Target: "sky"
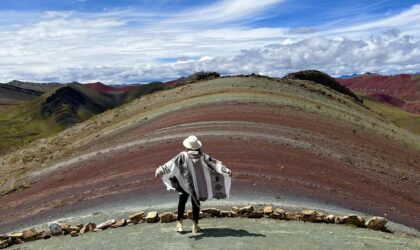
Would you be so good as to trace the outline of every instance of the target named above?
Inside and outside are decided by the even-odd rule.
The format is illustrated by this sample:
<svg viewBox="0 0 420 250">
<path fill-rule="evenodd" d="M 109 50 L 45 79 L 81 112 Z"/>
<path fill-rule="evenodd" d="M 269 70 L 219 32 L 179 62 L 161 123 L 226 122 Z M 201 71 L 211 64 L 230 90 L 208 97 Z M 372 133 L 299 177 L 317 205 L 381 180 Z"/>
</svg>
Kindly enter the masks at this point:
<svg viewBox="0 0 420 250">
<path fill-rule="evenodd" d="M 15 79 L 36 82 L 90 82 L 99 81 L 109 84 L 123 84 L 170 80 L 200 71 L 216 71 L 223 75 L 246 74 L 255 73 L 279 77 L 291 72 L 307 69 L 317 69 L 334 76 L 372 72 L 391 74 L 420 72 L 420 1 L 390 0 L 367 1 L 357 0 L 219 0 L 215 1 L 169 0 L 18 0 L 0 0 L 0 82 L 7 82 Z"/>
</svg>

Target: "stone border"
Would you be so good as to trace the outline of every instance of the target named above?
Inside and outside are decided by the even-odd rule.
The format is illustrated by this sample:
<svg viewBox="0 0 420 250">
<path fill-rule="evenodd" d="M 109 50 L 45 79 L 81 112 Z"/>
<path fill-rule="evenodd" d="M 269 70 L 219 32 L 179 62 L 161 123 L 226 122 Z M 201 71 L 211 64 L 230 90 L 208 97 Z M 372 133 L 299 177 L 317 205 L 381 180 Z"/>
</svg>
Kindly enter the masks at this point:
<svg viewBox="0 0 420 250">
<path fill-rule="evenodd" d="M 209 218 L 213 217 L 222 218 L 232 218 L 236 217 L 245 218 L 268 218 L 278 220 L 293 220 L 306 222 L 351 225 L 362 228 L 367 228 L 387 232 L 391 232 L 386 228 L 387 220 L 382 217 L 373 217 L 367 220 L 366 218 L 352 214 L 344 216 L 329 215 L 325 215 L 314 210 L 305 209 L 300 212 L 288 212 L 279 207 L 274 209 L 272 205 L 256 207 L 249 205 L 242 207 L 232 207 L 231 210 L 222 210 L 215 208 L 203 208 L 200 212 L 200 218 Z M 143 210 L 128 216 L 128 219 L 114 220 L 116 219 L 108 220 L 97 225 L 92 222 L 85 224 L 72 225 L 65 223 L 59 223 L 55 222 L 48 225 L 49 232 L 43 231 L 38 232 L 33 228 L 0 236 L 0 249 L 6 248 L 13 245 L 43 239 L 48 239 L 54 236 L 61 236 L 68 235 L 75 237 L 88 232 L 99 232 L 107 229 L 123 227 L 128 225 L 132 225 L 146 223 L 170 223 L 176 220 L 177 211 L 171 212 L 165 212 L 159 215 L 157 211 L 151 211 L 146 214 Z M 192 219 L 192 210 L 187 210 L 184 214 L 184 219 L 188 218 Z"/>
</svg>

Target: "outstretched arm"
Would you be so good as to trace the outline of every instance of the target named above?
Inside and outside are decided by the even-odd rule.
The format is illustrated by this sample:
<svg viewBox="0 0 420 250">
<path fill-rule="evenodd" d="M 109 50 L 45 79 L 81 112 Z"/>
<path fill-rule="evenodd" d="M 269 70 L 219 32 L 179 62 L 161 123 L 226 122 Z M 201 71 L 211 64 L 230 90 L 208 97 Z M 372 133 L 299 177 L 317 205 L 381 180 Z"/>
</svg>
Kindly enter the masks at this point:
<svg viewBox="0 0 420 250">
<path fill-rule="evenodd" d="M 175 167 L 179 167 L 181 165 L 183 158 L 182 160 L 183 155 L 184 154 L 180 153 L 172 159 L 164 164 L 158 167 L 155 172 L 155 178 L 157 178 L 157 179 L 161 177 L 165 174 L 170 174 L 173 170 Z"/>
<path fill-rule="evenodd" d="M 204 154 L 204 160 L 207 165 L 212 169 L 217 172 L 222 174 L 223 173 L 229 174 L 230 177 L 232 174 L 231 170 L 227 168 L 227 167 L 223 165 L 221 161 L 217 160 L 206 154 Z"/>
</svg>

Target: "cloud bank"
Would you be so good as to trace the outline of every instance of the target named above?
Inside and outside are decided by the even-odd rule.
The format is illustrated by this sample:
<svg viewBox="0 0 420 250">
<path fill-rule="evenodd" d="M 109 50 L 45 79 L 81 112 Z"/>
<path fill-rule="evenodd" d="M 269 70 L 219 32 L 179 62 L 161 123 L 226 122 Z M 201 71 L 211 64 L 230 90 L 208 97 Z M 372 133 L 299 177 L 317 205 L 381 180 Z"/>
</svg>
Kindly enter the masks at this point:
<svg viewBox="0 0 420 250">
<path fill-rule="evenodd" d="M 255 1 L 243 0 L 221 1 L 200 8 L 189 9 L 174 13 L 125 10 L 96 13 L 91 13 L 50 11 L 41 13 L 37 16 L 32 12 L 30 22 L 10 22 L 6 24 L 0 23 L 0 82 L 5 82 L 15 79 L 40 82 L 101 81 L 105 83 L 130 83 L 172 79 L 199 71 L 217 71 L 223 74 L 240 74 L 257 73 L 273 76 L 281 76 L 290 72 L 305 69 L 318 69 L 333 75 L 369 72 L 377 72 L 386 74 L 420 71 L 420 18 L 420 5 L 414 5 L 409 9 L 395 15 L 362 23 L 354 23 L 338 26 L 329 24 L 311 27 L 288 27 L 257 25 L 253 22 L 266 18 L 284 1 L 274 0 Z M 12 18 L 9 12 L 8 19 Z"/>
</svg>

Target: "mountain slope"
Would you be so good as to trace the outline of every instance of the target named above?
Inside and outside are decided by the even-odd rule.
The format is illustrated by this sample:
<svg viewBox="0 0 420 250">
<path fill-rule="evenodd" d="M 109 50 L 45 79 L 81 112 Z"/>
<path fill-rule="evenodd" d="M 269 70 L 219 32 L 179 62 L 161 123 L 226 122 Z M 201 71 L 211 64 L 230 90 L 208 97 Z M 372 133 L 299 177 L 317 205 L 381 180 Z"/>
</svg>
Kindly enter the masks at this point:
<svg viewBox="0 0 420 250">
<path fill-rule="evenodd" d="M 374 74 L 366 74 L 346 79 L 337 79 L 341 84 L 353 90 L 364 94 L 374 98 L 378 95 L 384 95 L 385 98 L 379 99 L 375 98 L 381 102 L 387 103 L 393 106 L 393 103 L 388 102 L 386 96 L 388 96 L 400 100 L 401 105 L 394 105 L 412 113 L 420 114 L 420 75 L 415 75 L 403 74 L 391 76 L 385 76 Z"/>
<path fill-rule="evenodd" d="M 9 194 L 0 197 L 0 203 L 8 205 L 0 208 L 0 212 L 6 218 L 0 222 L 0 227 L 34 218 L 48 217 L 53 214 L 67 215 L 68 211 L 82 210 L 88 207 L 113 206 L 133 197 L 137 200 L 155 202 L 163 206 L 173 203 L 173 193 L 165 192 L 162 183 L 154 180 L 154 170 L 182 150 L 182 140 L 190 134 L 196 134 L 203 143 L 203 150 L 223 162 L 234 171 L 232 196 L 246 200 L 257 197 L 267 203 L 287 196 L 350 208 L 366 213 L 384 216 L 391 220 L 418 228 L 420 224 L 418 181 L 420 177 L 420 141 L 418 136 L 396 126 L 347 95 L 320 84 L 288 78 L 279 79 L 257 76 L 224 77 L 203 81 L 149 94 L 118 107 L 95 116 L 52 137 L 37 141 L 3 156 L 0 160 L 1 189 Z"/>
<path fill-rule="evenodd" d="M 376 74 L 365 74 L 358 76 L 345 79 L 336 79 L 342 84 L 356 92 L 364 101 L 365 105 L 385 118 L 399 126 L 419 135 L 420 135 L 420 75 L 410 75 L 406 74 L 390 76 L 384 76 Z"/>
</svg>

